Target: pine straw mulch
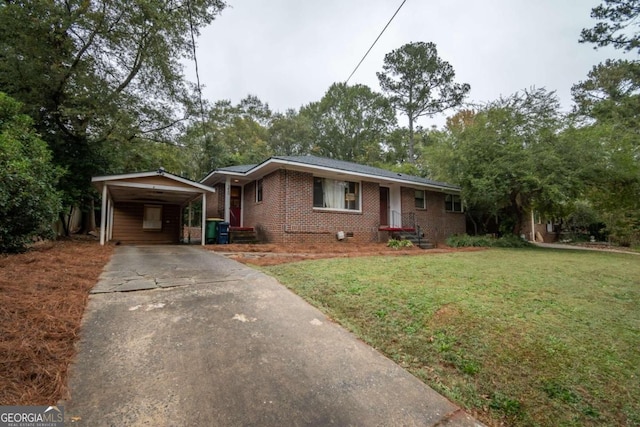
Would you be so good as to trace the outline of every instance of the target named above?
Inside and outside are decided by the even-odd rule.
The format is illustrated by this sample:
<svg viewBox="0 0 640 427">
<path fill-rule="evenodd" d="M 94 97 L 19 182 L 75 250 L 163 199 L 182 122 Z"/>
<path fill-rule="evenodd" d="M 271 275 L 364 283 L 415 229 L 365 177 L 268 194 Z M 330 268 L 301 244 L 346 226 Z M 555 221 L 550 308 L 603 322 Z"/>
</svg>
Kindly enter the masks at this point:
<svg viewBox="0 0 640 427">
<path fill-rule="evenodd" d="M 312 259 L 320 259 L 344 257 L 357 257 L 383 255 L 390 256 L 423 255 L 443 253 L 476 251 L 487 249 L 476 247 L 452 248 L 445 245 L 439 244 L 437 248 L 426 250 L 415 247 L 394 249 L 387 247 L 385 243 L 357 243 L 348 241 L 344 242 L 309 244 L 241 244 L 217 245 L 206 245 L 207 249 L 223 254 L 242 263 L 260 266 L 267 266 Z"/>
<path fill-rule="evenodd" d="M 75 356 L 75 345 L 90 289 L 95 285 L 104 266 L 108 262 L 113 251 L 113 246 L 101 246 L 93 239 L 74 240 L 39 243 L 25 253 L 14 255 L 0 255 L 0 405 L 51 405 L 68 396 L 67 383 L 68 369 Z"/>
</svg>

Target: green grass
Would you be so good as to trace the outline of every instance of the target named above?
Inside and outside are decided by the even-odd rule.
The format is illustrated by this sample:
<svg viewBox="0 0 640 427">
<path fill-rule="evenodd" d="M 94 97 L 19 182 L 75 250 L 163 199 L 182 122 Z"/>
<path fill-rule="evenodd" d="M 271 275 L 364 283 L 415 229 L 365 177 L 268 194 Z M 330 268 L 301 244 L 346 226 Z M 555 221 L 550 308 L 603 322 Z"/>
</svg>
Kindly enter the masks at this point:
<svg viewBox="0 0 640 427">
<path fill-rule="evenodd" d="M 640 257 L 634 255 L 578 251 L 558 251 L 538 249 L 492 249 L 486 251 L 400 257 L 347 258 L 309 261 L 264 268 L 294 291 L 443 394 L 480 416 L 486 423 L 526 426 L 640 425 Z"/>
</svg>

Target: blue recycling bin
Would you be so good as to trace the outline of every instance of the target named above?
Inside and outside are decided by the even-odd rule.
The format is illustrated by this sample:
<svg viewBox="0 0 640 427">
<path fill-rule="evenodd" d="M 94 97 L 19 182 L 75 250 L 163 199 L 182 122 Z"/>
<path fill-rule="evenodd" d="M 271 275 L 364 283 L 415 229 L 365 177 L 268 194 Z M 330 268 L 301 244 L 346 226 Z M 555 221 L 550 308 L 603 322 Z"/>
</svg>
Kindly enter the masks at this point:
<svg viewBox="0 0 640 427">
<path fill-rule="evenodd" d="M 229 244 L 229 228 L 230 224 L 227 222 L 221 222 L 217 223 L 217 243 L 220 244 Z"/>
</svg>

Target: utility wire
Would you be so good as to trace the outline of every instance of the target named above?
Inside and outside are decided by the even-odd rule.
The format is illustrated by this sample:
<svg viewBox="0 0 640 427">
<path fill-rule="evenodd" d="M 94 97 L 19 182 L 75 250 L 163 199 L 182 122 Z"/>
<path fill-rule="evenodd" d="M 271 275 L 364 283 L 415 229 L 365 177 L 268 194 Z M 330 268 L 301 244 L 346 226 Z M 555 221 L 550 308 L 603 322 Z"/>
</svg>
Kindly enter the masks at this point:
<svg viewBox="0 0 640 427">
<path fill-rule="evenodd" d="M 187 1 L 187 6 L 192 45 L 196 77 L 198 97 L 199 97 L 199 103 L 202 125 L 203 123 L 203 130 L 204 132 L 205 121 L 205 117 L 202 97 L 201 82 L 200 84 L 199 70 L 197 57 L 195 40 L 193 24 L 193 20 L 191 8 L 190 1 Z"/>
<path fill-rule="evenodd" d="M 373 43 L 369 48 L 355 68 L 349 76 L 345 82 L 346 85 L 350 79 L 355 73 L 358 69 L 369 53 L 375 45 L 387 28 L 392 21 L 403 6 L 407 0 L 403 0 L 402 2 L 393 15 L 382 30 Z"/>
</svg>

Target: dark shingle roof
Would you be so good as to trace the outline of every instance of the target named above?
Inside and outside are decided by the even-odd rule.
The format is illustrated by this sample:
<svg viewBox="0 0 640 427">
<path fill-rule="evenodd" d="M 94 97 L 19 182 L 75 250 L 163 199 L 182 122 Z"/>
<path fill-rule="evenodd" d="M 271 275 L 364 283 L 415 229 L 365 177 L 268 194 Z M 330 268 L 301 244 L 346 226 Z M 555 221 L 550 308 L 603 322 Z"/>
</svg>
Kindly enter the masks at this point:
<svg viewBox="0 0 640 427">
<path fill-rule="evenodd" d="M 247 165 L 238 165 L 225 167 L 217 169 L 219 171 L 229 172 L 240 173 L 246 173 L 258 165 L 255 164 L 251 164 Z"/>
<path fill-rule="evenodd" d="M 290 162 L 313 166 L 316 166 L 368 175 L 396 180 L 401 180 L 426 185 L 444 187 L 458 190 L 459 187 L 451 184 L 435 181 L 420 177 L 391 171 L 379 168 L 346 161 L 338 160 L 309 155 L 303 156 L 275 156 L 271 158 Z"/>
</svg>

